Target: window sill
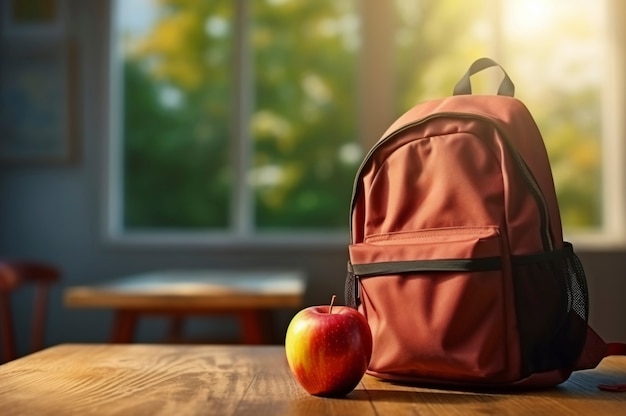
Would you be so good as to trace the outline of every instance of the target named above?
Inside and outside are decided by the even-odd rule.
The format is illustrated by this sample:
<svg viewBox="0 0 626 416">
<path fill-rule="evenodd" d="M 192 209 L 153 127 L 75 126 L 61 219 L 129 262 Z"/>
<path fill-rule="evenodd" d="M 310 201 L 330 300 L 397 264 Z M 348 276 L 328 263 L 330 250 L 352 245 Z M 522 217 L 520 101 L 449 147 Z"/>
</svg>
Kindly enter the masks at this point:
<svg viewBox="0 0 626 416">
<path fill-rule="evenodd" d="M 282 250 L 346 250 L 349 243 L 349 231 L 344 232 L 330 231 L 326 233 L 319 232 L 315 233 L 306 232 L 298 233 L 282 233 L 255 235 L 243 235 L 194 232 L 170 232 L 166 233 L 158 232 L 109 233 L 104 238 L 105 246 L 116 249 L 144 249 L 183 250 L 198 248 L 207 248 L 220 251 L 257 251 L 255 252 Z"/>
<path fill-rule="evenodd" d="M 626 240 L 623 235 L 613 234 L 598 232 L 589 232 L 587 233 L 577 233 L 569 235 L 565 235 L 565 240 L 571 242 L 576 252 L 601 252 L 622 251 L 626 250 Z"/>
</svg>

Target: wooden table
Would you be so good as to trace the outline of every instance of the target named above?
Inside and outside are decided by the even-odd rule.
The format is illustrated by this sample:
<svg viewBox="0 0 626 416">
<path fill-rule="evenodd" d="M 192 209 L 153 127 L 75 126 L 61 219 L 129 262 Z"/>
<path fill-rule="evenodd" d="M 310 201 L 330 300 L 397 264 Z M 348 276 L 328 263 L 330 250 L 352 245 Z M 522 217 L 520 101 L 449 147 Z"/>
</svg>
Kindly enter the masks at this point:
<svg viewBox="0 0 626 416">
<path fill-rule="evenodd" d="M 181 339 L 181 327 L 183 318 L 194 315 L 232 315 L 238 318 L 241 328 L 241 341 L 246 344 L 263 344 L 272 342 L 271 312 L 278 309 L 301 308 L 306 282 L 302 273 L 294 271 L 264 271 L 170 270 L 130 276 L 96 285 L 70 287 L 65 290 L 64 299 L 66 306 L 72 308 L 106 308 L 116 311 L 110 341 L 117 343 L 132 343 L 139 318 L 146 315 L 163 315 L 172 319 L 168 340 Z"/>
<path fill-rule="evenodd" d="M 600 383 L 626 383 L 626 356 L 607 357 L 597 369 L 575 373 L 567 382 L 553 389 L 519 393 L 488 393 L 432 389 L 392 384 L 366 375 L 356 389 L 345 398 L 333 399 L 311 396 L 298 385 L 288 368 L 283 346 L 147 345 L 137 344 L 115 345 L 80 345 L 66 344 L 44 350 L 0 366 L 0 412 L 3 416 L 24 415 L 178 415 L 307 415 L 336 415 L 349 416 L 390 415 L 394 416 L 413 415 L 516 415 L 533 416 L 582 415 L 586 416 L 626 414 L 626 393 L 603 392 L 596 387 Z"/>
</svg>

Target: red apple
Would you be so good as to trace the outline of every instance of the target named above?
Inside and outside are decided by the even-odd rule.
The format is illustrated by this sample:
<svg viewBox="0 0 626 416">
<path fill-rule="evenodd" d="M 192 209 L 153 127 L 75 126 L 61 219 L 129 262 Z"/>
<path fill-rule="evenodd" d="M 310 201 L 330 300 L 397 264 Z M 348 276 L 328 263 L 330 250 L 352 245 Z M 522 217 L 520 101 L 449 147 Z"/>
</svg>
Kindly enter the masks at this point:
<svg viewBox="0 0 626 416">
<path fill-rule="evenodd" d="M 286 334 L 285 345 L 288 364 L 296 379 L 307 392 L 315 396 L 336 397 L 346 395 L 356 387 L 368 367 L 372 351 L 372 337 L 370 328 L 366 320 L 357 310 L 344 306 L 333 306 L 335 295 L 329 305 L 308 307 L 297 313 L 290 322 Z"/>
</svg>

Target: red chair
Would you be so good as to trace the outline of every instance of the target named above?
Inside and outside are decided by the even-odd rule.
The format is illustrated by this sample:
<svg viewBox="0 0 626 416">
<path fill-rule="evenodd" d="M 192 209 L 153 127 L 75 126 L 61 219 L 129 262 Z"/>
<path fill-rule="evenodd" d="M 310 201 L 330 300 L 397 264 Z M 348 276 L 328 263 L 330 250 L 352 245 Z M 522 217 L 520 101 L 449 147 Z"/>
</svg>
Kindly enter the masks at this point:
<svg viewBox="0 0 626 416">
<path fill-rule="evenodd" d="M 46 311 L 48 300 L 48 292 L 51 285 L 59 281 L 61 277 L 60 271 L 55 267 L 44 263 L 25 261 L 6 261 L 0 260 L 0 330 L 2 355 L 0 359 L 0 363 L 9 361 L 17 358 L 15 325 L 10 301 L 12 293 L 24 285 L 34 285 L 34 297 L 32 319 L 30 353 L 43 348 L 45 332 Z"/>
</svg>

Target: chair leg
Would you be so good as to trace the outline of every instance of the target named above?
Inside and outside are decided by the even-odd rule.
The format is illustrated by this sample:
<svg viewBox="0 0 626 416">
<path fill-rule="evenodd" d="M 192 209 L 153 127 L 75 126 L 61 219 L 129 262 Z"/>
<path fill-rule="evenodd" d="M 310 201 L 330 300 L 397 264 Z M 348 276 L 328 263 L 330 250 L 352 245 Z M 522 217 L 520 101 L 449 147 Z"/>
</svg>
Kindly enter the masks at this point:
<svg viewBox="0 0 626 416">
<path fill-rule="evenodd" d="M 132 343 L 134 334 L 139 316 L 137 312 L 133 310 L 117 310 L 115 313 L 113 328 L 111 335 L 111 343 Z"/>
<path fill-rule="evenodd" d="M 6 293 L 0 293 L 0 327 L 2 338 L 2 351 L 3 353 L 1 362 L 8 362 L 15 358 L 15 339 L 13 323 L 11 313 L 11 307 L 9 297 Z"/>
<path fill-rule="evenodd" d="M 32 327 L 31 340 L 31 352 L 39 351 L 43 348 L 45 333 L 45 326 L 48 295 L 48 287 L 41 285 L 35 288 L 35 292 L 34 294 L 35 298 Z"/>
<path fill-rule="evenodd" d="M 252 345 L 267 344 L 271 343 L 271 336 L 272 332 L 271 317 L 269 311 L 263 310 L 244 310 L 237 313 L 242 331 L 241 338 L 242 343 Z"/>
<path fill-rule="evenodd" d="M 183 341 L 183 331 L 184 317 L 181 315 L 175 315 L 170 318 L 168 333 L 166 341 L 170 343 L 179 343 Z"/>
</svg>

